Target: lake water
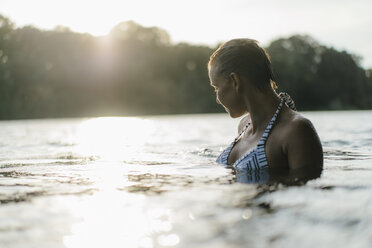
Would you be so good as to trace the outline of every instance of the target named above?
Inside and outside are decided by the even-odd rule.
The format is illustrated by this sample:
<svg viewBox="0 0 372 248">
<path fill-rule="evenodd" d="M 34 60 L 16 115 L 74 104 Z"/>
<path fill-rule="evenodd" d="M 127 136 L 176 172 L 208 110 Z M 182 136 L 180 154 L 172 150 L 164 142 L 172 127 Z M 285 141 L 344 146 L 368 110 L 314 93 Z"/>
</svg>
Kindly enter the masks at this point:
<svg viewBox="0 0 372 248">
<path fill-rule="evenodd" d="M 144 248 L 161 247 L 201 247 L 205 248 L 234 247 L 339 247 L 372 248 L 372 111 L 352 111 L 347 112 L 303 112 L 305 116 L 311 119 L 319 134 L 324 147 L 325 167 L 321 177 L 302 186 L 264 185 L 239 183 L 231 170 L 214 162 L 220 151 L 230 143 L 237 133 L 237 120 L 230 119 L 226 114 L 187 115 L 131 118 L 120 117 L 104 118 L 0 121 L 0 247 L 13 248 L 25 247 L 29 248 L 140 247 Z"/>
</svg>

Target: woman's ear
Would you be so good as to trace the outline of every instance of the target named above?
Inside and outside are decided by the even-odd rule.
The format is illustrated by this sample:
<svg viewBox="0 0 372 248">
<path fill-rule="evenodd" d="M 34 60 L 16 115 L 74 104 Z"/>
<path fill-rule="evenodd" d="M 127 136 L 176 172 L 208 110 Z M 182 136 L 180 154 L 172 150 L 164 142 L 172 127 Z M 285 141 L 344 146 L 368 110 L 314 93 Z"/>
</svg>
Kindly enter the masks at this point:
<svg viewBox="0 0 372 248">
<path fill-rule="evenodd" d="M 236 92 L 239 93 L 242 91 L 242 81 L 240 77 L 237 73 L 233 72 L 231 73 L 230 74 L 230 78 L 233 84 L 233 86 Z"/>
</svg>

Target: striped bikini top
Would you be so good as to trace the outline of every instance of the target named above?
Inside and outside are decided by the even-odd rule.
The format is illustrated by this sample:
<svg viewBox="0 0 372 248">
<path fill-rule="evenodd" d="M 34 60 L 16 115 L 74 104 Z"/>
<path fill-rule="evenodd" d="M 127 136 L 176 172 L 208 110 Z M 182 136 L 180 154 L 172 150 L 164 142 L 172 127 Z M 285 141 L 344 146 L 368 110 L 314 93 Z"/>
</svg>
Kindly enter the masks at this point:
<svg viewBox="0 0 372 248">
<path fill-rule="evenodd" d="M 268 168 L 268 164 L 265 152 L 265 144 L 268 137 L 278 115 L 280 110 L 282 107 L 285 99 L 282 97 L 274 115 L 265 130 L 257 145 L 247 153 L 236 160 L 233 166 L 235 169 L 242 170 L 246 170 L 250 171 L 257 170 L 265 168 Z M 228 165 L 228 158 L 230 154 L 232 149 L 235 145 L 241 136 L 250 125 L 249 122 L 241 131 L 235 139 L 220 155 L 217 159 L 216 162 L 224 165 Z"/>
</svg>

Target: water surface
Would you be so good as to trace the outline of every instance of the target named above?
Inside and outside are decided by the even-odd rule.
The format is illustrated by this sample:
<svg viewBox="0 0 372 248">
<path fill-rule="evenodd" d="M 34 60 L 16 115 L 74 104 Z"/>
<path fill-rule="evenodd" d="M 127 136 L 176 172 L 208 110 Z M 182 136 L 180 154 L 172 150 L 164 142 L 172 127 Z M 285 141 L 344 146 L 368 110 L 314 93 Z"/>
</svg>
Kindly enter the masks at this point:
<svg viewBox="0 0 372 248">
<path fill-rule="evenodd" d="M 372 244 L 372 111 L 353 111 L 349 112 L 304 112 L 310 118 L 318 131 L 324 147 L 325 159 L 325 168 L 321 177 L 302 186 L 266 185 L 237 183 L 233 171 L 214 162 L 220 151 L 230 143 L 236 134 L 238 120 L 231 120 L 224 114 L 188 115 L 132 118 L 112 117 L 85 119 L 67 119 L 0 121 L 0 247 L 14 248 L 25 247 L 91 247 L 214 247 L 300 247 L 358 247 L 369 248 Z"/>
</svg>

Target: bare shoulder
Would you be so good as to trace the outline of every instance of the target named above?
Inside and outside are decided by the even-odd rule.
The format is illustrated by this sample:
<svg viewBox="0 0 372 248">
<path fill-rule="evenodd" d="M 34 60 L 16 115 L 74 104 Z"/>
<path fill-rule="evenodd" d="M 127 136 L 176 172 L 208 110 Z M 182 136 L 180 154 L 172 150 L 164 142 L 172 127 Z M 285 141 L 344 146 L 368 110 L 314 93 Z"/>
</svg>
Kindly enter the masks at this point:
<svg viewBox="0 0 372 248">
<path fill-rule="evenodd" d="M 249 123 L 251 119 L 249 113 L 241 119 L 238 126 L 238 133 L 240 133 L 245 126 Z"/>
<path fill-rule="evenodd" d="M 297 169 L 307 167 L 315 167 L 322 168 L 323 164 L 323 152 L 321 142 L 319 137 L 311 121 L 300 114 L 295 112 L 290 115 L 286 122 L 285 133 L 285 145 L 284 149 L 287 154 L 290 168 Z"/>
<path fill-rule="evenodd" d="M 317 133 L 311 121 L 302 115 L 298 113 L 296 113 L 292 115 L 287 124 L 288 132 L 289 137 L 286 138 L 290 138 L 296 139 L 300 138 L 303 138 L 307 136 L 311 136 L 316 135 L 317 137 Z"/>
</svg>

